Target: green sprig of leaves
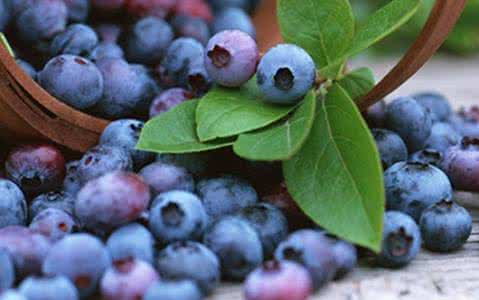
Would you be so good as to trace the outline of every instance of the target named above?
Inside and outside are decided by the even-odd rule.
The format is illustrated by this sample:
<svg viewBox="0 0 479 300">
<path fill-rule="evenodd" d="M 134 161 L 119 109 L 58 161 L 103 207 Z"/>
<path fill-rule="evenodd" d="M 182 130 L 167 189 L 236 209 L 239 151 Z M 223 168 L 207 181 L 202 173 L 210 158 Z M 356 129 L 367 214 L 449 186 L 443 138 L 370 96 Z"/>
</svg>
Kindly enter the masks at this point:
<svg viewBox="0 0 479 300">
<path fill-rule="evenodd" d="M 354 27 L 355 22 L 350 3 L 346 0 L 278 0 L 278 20 L 284 40 L 301 46 L 311 55 L 322 78 L 328 81 L 317 90 L 311 90 L 297 106 L 286 107 L 269 104 L 263 101 L 254 78 L 241 88 L 236 89 L 215 87 L 201 99 L 187 101 L 151 120 L 144 126 L 137 149 L 162 153 L 184 153 L 199 152 L 232 146 L 235 153 L 245 159 L 261 161 L 282 161 L 285 180 L 289 191 L 302 210 L 315 222 L 340 237 L 378 252 L 380 246 L 384 205 L 384 191 L 380 159 L 368 128 L 356 106 L 358 100 L 374 87 L 374 75 L 369 69 L 363 68 L 344 74 L 342 68 L 348 59 L 387 36 L 411 18 L 419 6 L 421 0 L 394 0 L 376 12 L 359 28 Z"/>
</svg>

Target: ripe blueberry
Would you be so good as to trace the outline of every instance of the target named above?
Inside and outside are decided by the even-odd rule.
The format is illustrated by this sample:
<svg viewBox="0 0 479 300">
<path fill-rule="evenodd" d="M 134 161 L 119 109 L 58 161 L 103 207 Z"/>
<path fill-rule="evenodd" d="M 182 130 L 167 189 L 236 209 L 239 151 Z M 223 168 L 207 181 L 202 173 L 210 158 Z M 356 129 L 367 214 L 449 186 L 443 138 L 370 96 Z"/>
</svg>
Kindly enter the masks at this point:
<svg viewBox="0 0 479 300">
<path fill-rule="evenodd" d="M 95 27 L 95 31 L 96 31 L 99 37 L 100 41 L 108 43 L 112 43 L 116 44 L 117 43 L 119 38 L 122 33 L 122 28 L 119 24 L 109 23 L 101 23 Z"/>
<path fill-rule="evenodd" d="M 455 189 L 471 191 L 475 192 L 479 191 L 479 139 L 473 139 L 466 137 L 462 140 L 461 144 L 450 148 L 445 152 L 441 167 L 449 177 Z"/>
<path fill-rule="evenodd" d="M 462 137 L 458 133 L 450 124 L 441 122 L 436 122 L 432 127 L 431 134 L 427 140 L 426 139 L 425 148 L 431 148 L 441 152 L 442 153 L 450 147 L 454 146 L 460 143 Z"/>
<path fill-rule="evenodd" d="M 139 259 L 149 263 L 153 263 L 155 241 L 151 233 L 143 226 L 137 223 L 133 223 L 119 228 L 111 234 L 106 243 L 108 250 L 113 261 L 123 261 L 129 259 Z"/>
<path fill-rule="evenodd" d="M 172 19 L 171 24 L 177 36 L 184 37 L 188 37 L 193 38 L 198 41 L 203 45 L 206 45 L 211 36 L 209 26 L 207 22 L 202 19 L 197 17 L 193 17 L 181 14 L 176 16 Z"/>
<path fill-rule="evenodd" d="M 27 221 L 27 205 L 25 197 L 22 191 L 13 182 L 4 179 L 0 179 L 0 228 L 1 228 L 13 225 L 26 225 Z"/>
<path fill-rule="evenodd" d="M 143 168 L 139 173 L 139 174 L 151 188 L 152 195 L 155 196 L 161 193 L 173 190 L 181 190 L 190 192 L 194 191 L 195 186 L 193 177 L 183 168 L 170 164 L 166 164 L 158 162 L 155 162 Z"/>
<path fill-rule="evenodd" d="M 73 216 L 66 212 L 62 210 L 54 208 L 48 208 L 43 210 L 37 215 L 33 219 L 29 227 L 33 232 L 39 233 L 47 237 L 50 241 L 55 242 L 63 238 L 74 231 L 74 230 L 78 229 L 79 225 Z"/>
<path fill-rule="evenodd" d="M 372 133 L 376 143 L 380 156 L 382 164 L 384 169 L 386 169 L 398 162 L 407 160 L 408 155 L 408 151 L 406 146 L 400 136 L 393 132 L 385 129 L 371 129 Z"/>
<path fill-rule="evenodd" d="M 3 293 L 0 294 L 0 300 L 28 300 L 27 298 L 18 292 L 14 290 L 8 290 Z"/>
<path fill-rule="evenodd" d="M 56 36 L 52 41 L 50 48 L 50 55 L 55 56 L 62 54 L 68 54 L 82 56 L 88 56 L 98 43 L 98 37 L 95 31 L 90 27 L 86 25 L 82 24 L 74 24 L 67 27 L 66 30 Z"/>
<path fill-rule="evenodd" d="M 30 205 L 29 210 L 29 217 L 32 221 L 40 212 L 49 208 L 53 208 L 62 210 L 69 214 L 73 214 L 75 198 L 68 193 L 60 191 L 61 192 L 49 192 L 45 194 L 42 194 L 33 199 Z"/>
<path fill-rule="evenodd" d="M 88 0 L 63 0 L 65 3 L 67 7 L 68 11 L 68 18 L 70 22 L 85 22 L 88 17 L 90 9 L 90 1 Z"/>
<path fill-rule="evenodd" d="M 213 14 L 209 5 L 206 0 L 177 0 L 174 10 L 176 16 L 185 16 L 190 17 L 206 22 L 210 23 L 213 18 Z"/>
<path fill-rule="evenodd" d="M 91 50 L 89 57 L 90 60 L 94 62 L 98 61 L 104 58 L 114 58 L 121 59 L 124 57 L 124 53 L 122 48 L 118 45 L 116 43 L 108 42 L 100 42 L 96 47 Z"/>
<path fill-rule="evenodd" d="M 37 78 L 37 72 L 33 66 L 31 64 L 24 60 L 20 59 L 16 59 L 17 64 L 21 67 L 23 71 L 27 74 L 34 80 L 38 79 Z"/>
<path fill-rule="evenodd" d="M 159 281 L 151 285 L 144 296 L 143 300 L 155 300 L 159 299 L 164 300 L 202 300 L 203 296 L 195 283 L 189 280 L 182 280 L 178 281 Z"/>
<path fill-rule="evenodd" d="M 211 26 L 213 35 L 214 34 L 227 30 L 239 30 L 245 32 L 253 38 L 257 37 L 256 36 L 256 31 L 251 19 L 247 13 L 241 9 L 232 7 L 230 8 L 226 8 L 220 11 L 216 14 Z"/>
<path fill-rule="evenodd" d="M 443 122 L 448 120 L 452 113 L 452 109 L 447 99 L 443 95 L 436 93 L 427 92 L 423 93 L 416 94 L 412 96 L 418 103 L 431 112 L 433 122 Z"/>
<path fill-rule="evenodd" d="M 66 277 L 60 276 L 55 276 L 53 277 L 29 277 L 22 281 L 18 288 L 19 292 L 23 295 L 28 299 L 35 300 L 55 300 L 59 299 L 66 300 L 78 300 L 79 298 L 78 292 L 74 285 Z"/>
<path fill-rule="evenodd" d="M 385 126 L 386 112 L 386 108 L 387 106 L 385 101 L 381 100 L 375 104 L 370 107 L 369 108 L 364 115 L 366 121 L 370 128 L 382 128 Z"/>
<path fill-rule="evenodd" d="M 8 289 L 12 287 L 15 281 L 15 268 L 14 263 L 11 256 L 10 255 L 6 250 L 0 249 L 0 294 Z"/>
<path fill-rule="evenodd" d="M 166 164 L 172 164 L 185 169 L 195 177 L 206 175 L 211 168 L 211 163 L 212 157 L 211 153 L 205 152 L 201 153 L 174 154 L 158 154 L 156 160 L 158 162 Z"/>
<path fill-rule="evenodd" d="M 193 94 L 186 90 L 181 88 L 173 88 L 164 91 L 155 98 L 152 103 L 150 107 L 149 113 L 150 119 L 169 110 L 179 104 L 189 99 L 193 98 Z"/>
<path fill-rule="evenodd" d="M 126 0 L 126 11 L 129 15 L 137 17 L 151 15 L 164 18 L 173 10 L 176 3 L 176 0 Z"/>
<path fill-rule="evenodd" d="M 426 148 L 422 150 L 412 154 L 409 158 L 410 163 L 411 162 L 415 162 L 425 164 L 431 164 L 437 167 L 439 167 L 441 163 L 443 157 L 442 153 L 435 149 L 427 148 Z"/>
<path fill-rule="evenodd" d="M 78 171 L 78 168 L 80 164 L 80 161 L 72 161 L 68 163 L 67 163 L 65 167 L 66 169 L 66 174 L 63 183 L 63 188 L 65 192 L 73 196 L 75 196 L 81 188 L 83 184 L 81 177 Z"/>
</svg>

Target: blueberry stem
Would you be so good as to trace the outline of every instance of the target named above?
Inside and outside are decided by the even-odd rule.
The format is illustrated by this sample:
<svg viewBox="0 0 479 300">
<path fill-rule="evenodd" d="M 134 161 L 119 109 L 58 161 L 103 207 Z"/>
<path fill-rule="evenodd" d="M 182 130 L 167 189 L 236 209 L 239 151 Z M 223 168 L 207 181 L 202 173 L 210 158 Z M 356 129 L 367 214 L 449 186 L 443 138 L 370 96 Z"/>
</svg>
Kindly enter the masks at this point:
<svg viewBox="0 0 479 300">
<path fill-rule="evenodd" d="M 7 51 L 11 56 L 15 58 L 15 55 L 7 39 L 3 33 L 1 31 L 0 33 L 0 44 L 2 44 Z"/>
</svg>

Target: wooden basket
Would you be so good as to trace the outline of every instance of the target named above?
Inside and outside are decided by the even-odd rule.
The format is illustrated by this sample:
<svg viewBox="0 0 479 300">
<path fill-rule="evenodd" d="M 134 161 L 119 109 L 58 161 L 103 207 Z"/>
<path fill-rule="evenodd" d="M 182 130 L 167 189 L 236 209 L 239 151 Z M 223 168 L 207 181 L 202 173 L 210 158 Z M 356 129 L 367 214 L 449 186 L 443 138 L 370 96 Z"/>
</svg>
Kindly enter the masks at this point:
<svg viewBox="0 0 479 300">
<path fill-rule="evenodd" d="M 64 146 L 75 151 L 84 151 L 97 143 L 98 138 L 108 121 L 77 111 L 51 96 L 25 74 L 10 55 L 6 49 L 0 46 L 0 135 L 16 140 L 48 140 Z M 361 102 L 361 110 L 365 109 L 397 88 L 415 73 L 437 50 L 443 42 L 459 17 L 467 0 L 437 0 L 426 25 L 421 33 L 402 59 L 390 72 Z M 275 9 L 276 0 L 263 0 L 254 19 L 257 30 L 257 36 L 261 50 L 264 51 L 281 40 L 276 22 Z"/>
</svg>

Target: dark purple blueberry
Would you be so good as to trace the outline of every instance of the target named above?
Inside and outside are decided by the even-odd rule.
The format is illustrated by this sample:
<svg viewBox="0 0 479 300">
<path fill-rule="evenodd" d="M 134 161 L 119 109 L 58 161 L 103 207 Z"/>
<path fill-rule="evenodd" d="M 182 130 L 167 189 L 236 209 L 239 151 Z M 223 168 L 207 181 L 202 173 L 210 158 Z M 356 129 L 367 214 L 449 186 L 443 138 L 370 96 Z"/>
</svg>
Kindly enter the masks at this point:
<svg viewBox="0 0 479 300">
<path fill-rule="evenodd" d="M 155 240 L 151 233 L 143 226 L 137 223 L 133 223 L 119 228 L 112 233 L 108 239 L 106 245 L 107 247 L 113 262 L 131 259 L 139 259 L 149 263 L 153 263 Z"/>
<path fill-rule="evenodd" d="M 213 35 L 225 30 L 239 30 L 249 34 L 252 38 L 256 38 L 256 31 L 251 19 L 249 15 L 244 11 L 240 9 L 236 8 L 227 8 L 220 11 L 216 14 L 211 26 Z"/>
<path fill-rule="evenodd" d="M 267 51 L 258 64 L 256 76 L 258 86 L 264 97 L 264 101 L 277 104 L 290 105 L 298 103 L 303 97 L 313 86 L 316 76 L 316 71 L 314 61 L 304 49 L 292 44 L 280 44 Z"/>
<path fill-rule="evenodd" d="M 98 37 L 95 31 L 90 27 L 86 25 L 82 24 L 72 24 L 66 28 L 66 30 L 57 35 L 53 40 L 50 46 L 50 52 L 52 56 L 56 56 L 62 54 L 68 54 L 82 56 L 88 56 L 98 43 Z"/>
<path fill-rule="evenodd" d="M 133 161 L 134 169 L 139 169 L 153 161 L 155 156 L 153 153 L 137 150 L 135 149 L 145 122 L 133 119 L 122 119 L 110 123 L 104 130 L 100 137 L 99 145 L 108 145 L 123 148 L 129 152 Z"/>
<path fill-rule="evenodd" d="M 210 80 L 204 65 L 204 53 L 205 51 L 203 45 L 194 39 L 190 38 L 178 38 L 171 43 L 162 62 L 162 65 L 165 69 L 166 75 L 174 80 L 174 82 L 183 87 L 186 87 L 191 90 L 197 95 L 202 95 L 208 90 L 211 84 Z"/>
<path fill-rule="evenodd" d="M 409 215 L 418 222 L 424 209 L 444 199 L 451 199 L 453 190 L 450 182 L 447 176 L 440 169 L 429 164 L 425 164 L 417 162 L 399 162 L 387 169 L 384 175 L 387 205 L 387 210 L 393 210 L 400 211 Z"/>
<path fill-rule="evenodd" d="M 78 166 L 79 168 L 80 161 L 72 161 L 66 164 L 66 173 L 65 178 L 63 184 L 63 188 L 65 192 L 73 196 L 75 196 L 81 188 L 83 184 L 81 177 L 78 171 Z"/>
<path fill-rule="evenodd" d="M 67 8 L 63 0 L 36 0 L 28 3 L 23 9 L 19 10 L 14 20 L 16 34 L 18 38 L 27 43 L 36 43 L 49 40 L 59 33 L 65 30 L 68 14 Z"/>
<path fill-rule="evenodd" d="M 62 210 L 54 208 L 47 208 L 39 213 L 32 221 L 29 227 L 33 232 L 39 233 L 49 238 L 52 242 L 56 242 L 61 239 L 70 234 L 79 227 L 76 221 L 72 215 Z"/>
<path fill-rule="evenodd" d="M 116 44 L 118 42 L 118 38 L 120 37 L 122 29 L 120 25 L 119 24 L 107 23 L 102 23 L 95 27 L 95 29 L 100 39 L 100 41 L 108 43 L 112 43 Z"/>
<path fill-rule="evenodd" d="M 408 151 L 406 146 L 404 142 L 399 135 L 391 131 L 384 129 L 372 129 L 371 131 L 375 140 L 376 145 L 379 152 L 382 164 L 385 170 L 394 164 L 398 162 L 407 160 L 408 156 Z"/>
<path fill-rule="evenodd" d="M 87 151 L 80 160 L 77 171 L 83 184 L 89 181 L 114 171 L 128 171 L 132 170 L 133 166 L 131 157 L 128 151 L 121 147 L 117 147 L 106 145 L 99 145 Z"/>
<path fill-rule="evenodd" d="M 165 21 L 156 17 L 145 17 L 136 22 L 130 30 L 125 41 L 125 50 L 126 56 L 129 62 L 138 63 L 149 65 L 160 63 L 164 54 L 174 37 L 173 31 L 170 25 Z"/>
<path fill-rule="evenodd" d="M 424 211 L 420 220 L 420 224 L 421 234 L 425 248 L 432 251 L 441 252 L 451 252 L 459 249 L 465 244 L 472 232 L 472 220 L 471 216 L 465 208 L 458 205 L 451 200 L 444 200 L 430 207 Z"/>
<path fill-rule="evenodd" d="M 445 151 L 450 147 L 454 146 L 460 143 L 461 139 L 460 135 L 450 124 L 441 122 L 436 122 L 432 127 L 431 134 L 427 140 L 426 139 L 425 148 L 430 148 L 435 149 L 443 153 Z"/>
<path fill-rule="evenodd" d="M 193 192 L 195 188 L 194 180 L 192 176 L 186 169 L 170 164 L 166 164 L 159 162 L 155 162 L 143 168 L 139 173 L 139 174 L 151 188 L 153 196 L 155 196 L 161 193 L 173 190 L 179 190 Z"/>
<path fill-rule="evenodd" d="M 337 265 L 336 275 L 335 273 L 334 279 L 341 279 L 349 273 L 356 267 L 358 259 L 357 251 L 355 246 L 345 241 L 334 238 L 329 238 L 332 244 L 332 248 L 333 252 Z"/>
<path fill-rule="evenodd" d="M 1 249 L 0 250 L 0 294 L 9 289 L 12 288 L 15 281 L 15 268 L 13 260 L 7 250 Z"/>
<path fill-rule="evenodd" d="M 91 61 L 95 62 L 104 58 L 114 58 L 121 59 L 124 57 L 124 53 L 122 48 L 118 45 L 116 43 L 108 42 L 100 42 L 96 47 L 92 49 L 90 53 L 89 58 Z"/>
<path fill-rule="evenodd" d="M 75 197 L 68 193 L 61 191 L 57 192 L 50 192 L 40 195 L 33 199 L 30 205 L 29 210 L 29 216 L 30 220 L 34 219 L 40 212 L 49 208 L 53 208 L 62 210 L 69 214 L 73 214 L 74 207 Z"/>
<path fill-rule="evenodd" d="M 193 94 L 186 90 L 181 88 L 170 88 L 172 89 L 165 90 L 154 99 L 150 107 L 149 115 L 151 119 L 156 116 L 165 112 L 189 99 L 193 98 Z"/>
<path fill-rule="evenodd" d="M 204 240 L 204 244 L 212 250 L 217 255 L 220 260 L 221 264 L 222 275 L 228 279 L 237 280 L 242 280 L 252 271 L 262 263 L 263 259 L 263 251 L 261 241 L 258 232 L 246 221 L 241 218 L 233 216 L 227 216 L 218 220 L 209 227 L 205 233 Z"/>
<path fill-rule="evenodd" d="M 159 299 L 164 300 L 202 300 L 203 298 L 201 292 L 193 281 L 187 280 L 181 280 L 179 281 L 159 281 L 151 285 L 145 294 L 143 300 L 155 300 Z"/>
<path fill-rule="evenodd" d="M 68 18 L 70 22 L 85 22 L 87 19 L 89 15 L 90 9 L 90 1 L 88 0 L 63 0 L 65 3 L 67 7 L 68 11 Z"/>
<path fill-rule="evenodd" d="M 205 229 L 208 223 L 208 217 L 201 201 L 197 196 L 191 193 L 183 191 L 170 191 L 158 195 L 151 205 L 149 219 L 149 226 L 151 231 L 159 241 L 164 244 L 168 244 L 172 242 L 191 240 L 199 240 L 202 236 Z"/>
<path fill-rule="evenodd" d="M 192 17 L 184 15 L 177 15 L 172 19 L 171 24 L 177 36 L 182 37 L 188 37 L 193 38 L 201 43 L 205 46 L 210 38 L 210 30 L 207 22 L 200 18 L 196 17 Z"/>
<path fill-rule="evenodd" d="M 197 185 L 197 191 L 199 196 L 202 200 L 207 213 L 211 218 L 213 220 L 229 214 L 233 214 L 240 211 L 242 209 L 255 204 L 258 202 L 258 196 L 255 190 L 248 182 L 236 177 L 227 175 L 222 177 L 201 180 Z"/>
<path fill-rule="evenodd" d="M 385 126 L 386 112 L 386 103 L 383 99 L 375 104 L 370 107 L 369 107 L 364 116 L 366 121 L 368 124 L 370 128 L 382 128 Z"/>
<path fill-rule="evenodd" d="M 190 173 L 196 177 L 202 176 L 208 173 L 210 166 L 211 168 L 212 157 L 211 153 L 204 152 L 200 153 L 176 154 L 158 154 L 156 160 L 158 162 L 166 164 L 172 164 L 186 169 Z"/>
<path fill-rule="evenodd" d="M 431 92 L 422 93 L 416 94 L 412 96 L 418 103 L 431 112 L 433 122 L 443 122 L 448 120 L 452 113 L 452 109 L 450 105 L 448 100 L 442 95 L 437 93 Z"/>
<path fill-rule="evenodd" d="M 205 295 L 209 294 L 218 286 L 220 279 L 220 264 L 218 259 L 212 251 L 203 245 L 199 243 L 189 241 L 187 242 L 179 242 L 169 245 L 159 253 L 157 260 L 157 268 L 162 279 L 175 281 L 187 279 L 194 281 Z"/>
<path fill-rule="evenodd" d="M 264 203 L 257 203 L 241 210 L 237 215 L 249 222 L 255 229 L 258 233 L 262 244 L 264 257 L 273 257 L 274 251 L 281 241 L 285 239 L 288 234 L 288 223 L 286 218 L 280 209 L 270 204 Z"/>
<path fill-rule="evenodd" d="M 27 195 L 36 195 L 53 190 L 61 186 L 65 175 L 65 161 L 61 152 L 56 148 L 52 146 L 44 144 L 30 144 L 17 147 L 10 152 L 5 164 L 5 169 L 7 177 L 17 184 Z"/>
<path fill-rule="evenodd" d="M 479 191 L 479 139 L 474 139 L 466 137 L 462 140 L 461 144 L 450 148 L 445 152 L 441 167 L 449 177 L 455 189 L 477 192 Z"/>
<path fill-rule="evenodd" d="M 288 236 L 288 238 L 281 242 L 275 252 L 275 259 L 280 260 L 290 260 L 298 263 L 304 266 L 309 272 L 312 278 L 315 289 L 319 288 L 335 277 L 338 266 L 331 243 L 323 233 L 315 230 L 305 229 L 294 232 Z"/>
<path fill-rule="evenodd" d="M 117 227 L 133 221 L 139 217 L 143 211 L 147 209 L 150 201 L 150 193 L 148 185 L 137 174 L 119 171 L 115 171 L 87 183 L 79 192 L 75 204 L 75 214 L 79 220 L 81 225 L 94 232 L 101 233 L 107 232 Z"/>
<path fill-rule="evenodd" d="M 159 276 L 155 269 L 148 263 L 141 260 L 127 259 L 128 260 L 114 262 L 112 266 L 105 271 L 100 283 L 100 290 L 103 300 L 134 300 L 143 299 L 144 295 L 150 286 L 159 280 Z"/>
<path fill-rule="evenodd" d="M 66 277 L 60 276 L 56 276 L 52 277 L 29 277 L 22 281 L 18 288 L 19 292 L 23 295 L 30 300 L 56 300 L 60 299 L 65 300 L 78 300 L 79 298 L 78 292 L 74 285 Z"/>
<path fill-rule="evenodd" d="M 0 248 L 6 249 L 10 255 L 14 263 L 17 275 L 17 279 L 20 279 L 29 275 L 41 273 L 42 264 L 50 249 L 51 245 L 48 239 L 42 235 L 33 232 L 28 228 L 20 226 L 8 226 L 0 229 Z"/>
<path fill-rule="evenodd" d="M 419 252 L 421 244 L 421 236 L 419 228 L 413 219 L 407 215 L 397 211 L 386 212 L 384 219 L 384 225 L 382 239 L 382 247 L 381 251 L 377 257 L 377 263 L 381 266 L 391 268 L 399 268 L 408 264 L 416 257 Z"/>
<path fill-rule="evenodd" d="M 205 65 L 208 72 L 213 81 L 220 85 L 228 87 L 238 87 L 242 85 L 250 79 L 254 75 L 259 58 L 259 51 L 255 41 L 250 35 L 238 30 L 228 30 L 218 33 L 210 39 L 206 47 L 205 60 Z"/>
<path fill-rule="evenodd" d="M 0 179 L 0 228 L 1 228 L 13 225 L 27 225 L 27 205 L 25 197 L 23 193 L 16 184 L 8 180 Z"/>
<path fill-rule="evenodd" d="M 82 110 L 92 107 L 101 99 L 103 93 L 104 83 L 101 72 L 91 61 L 81 57 L 73 55 L 61 55 L 52 58 L 38 74 L 38 82 L 45 90 L 55 97 L 72 107 Z"/>
<path fill-rule="evenodd" d="M 125 7 L 127 14 L 134 17 L 155 16 L 163 18 L 167 16 L 173 10 L 175 5 L 177 1 L 175 0 L 126 0 L 126 7 Z"/>
<path fill-rule="evenodd" d="M 443 154 L 439 151 L 435 149 L 430 148 L 426 148 L 422 150 L 421 150 L 410 155 L 409 160 L 411 162 L 416 162 L 424 164 L 430 164 L 439 167 L 443 158 Z"/>
<path fill-rule="evenodd" d="M 243 287 L 245 300 L 307 300 L 313 291 L 313 285 L 311 277 L 307 270 L 302 266 L 296 263 L 287 261 L 267 261 L 260 267 L 248 275 Z"/>
<path fill-rule="evenodd" d="M 414 98 L 408 97 L 402 97 L 395 100 L 387 106 L 386 113 L 386 127 L 400 135 L 403 140 L 406 144 L 410 152 L 414 152 L 422 149 L 431 133 L 432 125 L 433 124 L 430 112 L 417 102 Z"/>
<path fill-rule="evenodd" d="M 11 289 L 6 291 L 5 292 L 0 294 L 0 300 L 28 300 L 28 299 L 17 291 Z"/>
<path fill-rule="evenodd" d="M 83 233 L 77 233 L 68 236 L 56 243 L 51 249 L 46 258 L 42 269 L 44 274 L 48 276 L 53 276 L 58 275 L 67 277 L 77 288 L 81 298 L 85 298 L 94 292 L 99 282 L 102 275 L 111 264 L 111 260 L 107 251 L 100 239 L 91 235 Z"/>
<path fill-rule="evenodd" d="M 22 70 L 34 80 L 36 80 L 37 76 L 37 72 L 33 66 L 31 64 L 24 60 L 20 59 L 16 59 L 17 64 L 22 68 Z"/>
</svg>

